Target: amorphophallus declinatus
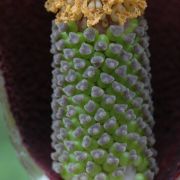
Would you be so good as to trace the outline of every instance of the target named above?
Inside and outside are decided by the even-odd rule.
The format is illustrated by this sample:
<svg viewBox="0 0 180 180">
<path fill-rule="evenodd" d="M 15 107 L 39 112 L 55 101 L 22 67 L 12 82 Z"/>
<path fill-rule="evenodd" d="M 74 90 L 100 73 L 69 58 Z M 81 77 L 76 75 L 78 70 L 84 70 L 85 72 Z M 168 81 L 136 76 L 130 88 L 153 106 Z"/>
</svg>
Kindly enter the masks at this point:
<svg viewBox="0 0 180 180">
<path fill-rule="evenodd" d="M 110 17 L 107 5 L 107 18 L 99 11 L 94 23 L 93 14 L 87 12 L 82 3 L 83 11 L 77 11 L 81 16 L 76 23 L 72 22 L 77 19 L 62 20 L 68 24 L 63 26 L 63 32 L 59 43 L 52 42 L 52 52 L 57 54 L 56 59 L 61 54 L 66 57 L 61 62 L 62 76 L 54 73 L 54 76 L 59 78 L 58 82 L 62 83 L 61 79 L 64 75 L 66 88 L 63 97 L 67 98 L 69 105 L 59 99 L 59 103 L 63 105 L 68 111 L 64 116 L 62 123 L 59 144 L 63 142 L 66 149 L 64 155 L 68 153 L 69 160 L 63 164 L 63 172 L 59 172 L 64 179 L 75 177 L 82 173 L 90 178 L 114 178 L 115 174 L 126 177 L 128 173 L 137 178 L 144 178 L 149 170 L 155 172 L 148 163 L 147 152 L 151 153 L 153 151 L 142 151 L 143 145 L 138 146 L 132 142 L 145 143 L 145 147 L 149 147 L 152 142 L 147 137 L 147 145 L 145 139 L 139 138 L 144 136 L 142 130 L 145 119 L 138 120 L 138 126 L 132 121 L 128 121 L 128 117 L 137 117 L 143 113 L 148 113 L 135 108 L 142 100 L 151 104 L 148 95 L 138 94 L 141 90 L 133 87 L 133 83 L 142 81 L 146 78 L 143 92 L 151 92 L 149 85 L 149 77 L 146 73 L 149 69 L 149 65 L 144 67 L 144 72 L 136 72 L 136 68 L 142 67 L 142 61 L 139 65 L 132 56 L 139 60 L 138 52 L 145 49 L 146 44 L 140 44 L 141 40 L 148 39 L 145 32 L 147 27 L 145 20 L 140 17 L 126 20 L 125 16 L 119 21 Z M 3 86 L 8 98 L 5 110 L 10 109 L 11 118 L 15 120 L 17 126 L 21 136 L 22 143 L 38 165 L 51 180 L 61 179 L 51 168 L 52 161 L 50 155 L 52 151 L 51 146 L 51 109 L 50 105 L 51 99 L 51 58 L 48 51 L 49 47 L 48 37 L 50 33 L 50 20 L 43 8 L 43 2 L 27 1 L 15 2 L 6 0 L 0 3 L 1 38 L 0 43 L 0 68 L 5 82 Z M 162 180 L 177 179 L 179 171 L 179 148 L 179 115 L 180 100 L 178 94 L 180 84 L 179 73 L 179 57 L 180 39 L 178 34 L 180 30 L 178 9 L 180 5 L 179 1 L 174 0 L 170 3 L 166 1 L 159 0 L 155 2 L 149 1 L 146 16 L 149 26 L 149 34 L 151 41 L 150 49 L 151 53 L 152 81 L 156 127 L 155 131 L 156 137 L 156 148 L 158 152 L 157 160 L 159 165 L 159 172 L 155 179 Z M 80 21 L 83 16 L 91 19 L 86 28 L 86 21 Z M 74 112 L 74 107 L 76 113 L 80 113 L 81 117 L 75 115 L 76 118 L 69 118 Z M 60 24 L 53 24 L 54 36 L 57 30 Z M 68 119 L 74 120 L 73 129 L 68 123 Z M 59 61 L 54 59 L 53 67 L 57 68 Z M 142 163 L 136 163 L 133 159 L 142 158 Z M 58 161 L 62 164 L 64 156 L 58 156 Z M 81 161 L 76 159 L 87 157 L 87 163 Z M 153 126 L 152 119 L 148 118 L 149 127 Z M 136 47 L 130 45 L 130 40 L 134 40 Z M 118 90 L 123 90 L 124 95 L 118 95 Z M 89 139 L 94 145 L 87 147 Z M 122 139 L 121 133 L 127 134 L 127 137 Z M 5 97 L 1 95 L 1 102 L 5 102 Z M 108 129 L 114 122 L 114 130 Z M 64 71 L 69 65 L 68 74 Z M 95 78 L 88 77 L 95 73 Z M 74 84 L 76 91 L 71 91 Z M 119 113 L 126 112 L 126 117 Z M 72 149 L 74 141 L 76 150 Z M 105 102 L 114 104 L 108 106 Z M 90 124 L 80 124 L 86 121 Z M 55 111 L 61 109 L 53 107 Z M 83 134 L 79 137 L 75 137 L 81 134 L 81 129 Z M 121 8 L 116 10 L 124 12 Z M 69 140 L 65 137 L 67 132 Z M 120 52 L 123 58 L 119 58 Z M 85 102 L 79 102 L 82 98 Z M 97 167 L 91 171 L 93 166 Z M 150 56 L 147 50 L 146 55 Z M 90 7 L 94 7 L 93 2 Z M 101 20 L 101 25 L 97 23 Z M 57 18 L 61 16 L 60 12 Z M 126 77 L 122 76 L 124 72 Z M 108 3 L 109 1 L 101 1 Z M 74 11 L 66 11 L 70 13 Z M 138 45 L 142 45 L 143 49 Z M 113 165 L 109 165 L 112 161 Z"/>
</svg>

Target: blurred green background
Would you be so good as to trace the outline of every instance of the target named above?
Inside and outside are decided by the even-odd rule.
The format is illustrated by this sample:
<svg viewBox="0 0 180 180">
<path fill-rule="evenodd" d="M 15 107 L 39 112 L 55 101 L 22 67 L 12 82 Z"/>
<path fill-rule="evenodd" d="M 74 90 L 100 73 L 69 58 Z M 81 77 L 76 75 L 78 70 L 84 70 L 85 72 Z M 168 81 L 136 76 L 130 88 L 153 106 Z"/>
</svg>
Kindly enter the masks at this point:
<svg viewBox="0 0 180 180">
<path fill-rule="evenodd" d="M 18 161 L 17 155 L 10 141 L 5 123 L 3 119 L 1 105 L 0 107 L 0 180 L 30 180 L 25 170 L 22 166 L 19 160 Z"/>
</svg>

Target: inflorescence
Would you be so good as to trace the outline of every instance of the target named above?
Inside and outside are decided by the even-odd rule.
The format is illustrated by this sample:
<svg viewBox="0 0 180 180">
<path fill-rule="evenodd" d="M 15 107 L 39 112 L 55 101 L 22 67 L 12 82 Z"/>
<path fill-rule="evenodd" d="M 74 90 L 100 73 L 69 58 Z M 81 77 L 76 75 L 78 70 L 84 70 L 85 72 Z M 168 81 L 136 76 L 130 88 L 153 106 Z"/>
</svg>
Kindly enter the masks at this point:
<svg viewBox="0 0 180 180">
<path fill-rule="evenodd" d="M 107 28 L 107 32 L 102 34 L 92 27 L 86 28 L 80 33 L 76 24 L 72 22 L 57 24 L 53 23 L 51 39 L 52 43 L 51 53 L 53 54 L 53 76 L 52 85 L 53 91 L 52 100 L 53 120 L 52 127 L 53 131 L 52 138 L 52 145 L 55 151 L 51 156 L 53 160 L 53 169 L 62 176 L 65 180 L 121 180 L 129 179 L 138 180 L 152 180 L 157 172 L 157 168 L 155 160 L 156 152 L 152 147 L 155 141 L 152 131 L 154 123 L 152 114 L 153 108 L 151 97 L 150 72 L 148 44 L 149 39 L 146 32 L 147 28 L 147 22 L 142 18 L 129 21 L 124 25 L 112 25 Z"/>
</svg>

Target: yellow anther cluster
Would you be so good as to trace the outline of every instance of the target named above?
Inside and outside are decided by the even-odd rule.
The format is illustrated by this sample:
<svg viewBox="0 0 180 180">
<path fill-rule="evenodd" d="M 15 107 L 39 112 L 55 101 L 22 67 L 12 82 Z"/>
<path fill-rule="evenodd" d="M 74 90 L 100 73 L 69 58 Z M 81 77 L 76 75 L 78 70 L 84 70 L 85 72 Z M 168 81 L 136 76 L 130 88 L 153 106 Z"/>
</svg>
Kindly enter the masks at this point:
<svg viewBox="0 0 180 180">
<path fill-rule="evenodd" d="M 57 13 L 56 18 L 56 22 L 60 22 L 77 21 L 81 19 L 83 17 L 87 18 L 87 24 L 88 26 L 92 26 L 96 25 L 99 21 L 104 20 L 105 20 L 107 16 L 111 17 L 112 21 L 116 22 L 120 24 L 124 24 L 127 20 L 128 19 L 135 18 L 142 15 L 144 11 L 147 6 L 146 0 L 47 0 L 45 4 L 46 9 L 54 13 Z"/>
</svg>

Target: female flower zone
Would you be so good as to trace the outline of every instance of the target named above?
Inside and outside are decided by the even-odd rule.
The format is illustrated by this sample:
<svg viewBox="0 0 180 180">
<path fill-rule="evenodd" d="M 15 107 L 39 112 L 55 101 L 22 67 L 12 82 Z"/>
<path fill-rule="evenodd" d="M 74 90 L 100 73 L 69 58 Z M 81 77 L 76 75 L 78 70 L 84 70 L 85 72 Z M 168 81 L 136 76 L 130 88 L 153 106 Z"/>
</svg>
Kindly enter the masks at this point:
<svg viewBox="0 0 180 180">
<path fill-rule="evenodd" d="M 128 180 L 153 180 L 155 175 L 158 171 L 155 159 L 156 152 L 153 148 L 155 141 L 152 131 L 154 125 L 153 112 L 153 105 L 151 97 L 152 90 L 150 82 L 151 78 L 149 60 L 150 54 L 148 49 L 149 43 L 149 38 L 146 31 L 148 27 L 146 21 L 142 16 L 147 5 L 145 0 L 48 0 L 45 5 L 48 11 L 57 13 L 55 22 L 53 20 L 51 39 L 52 44 L 51 51 L 53 55 L 53 73 L 52 86 L 53 90 L 52 101 L 53 118 L 52 126 L 53 130 L 52 139 L 52 145 L 55 151 L 51 155 L 53 162 L 53 170 L 58 173 L 65 180 Z"/>
</svg>

